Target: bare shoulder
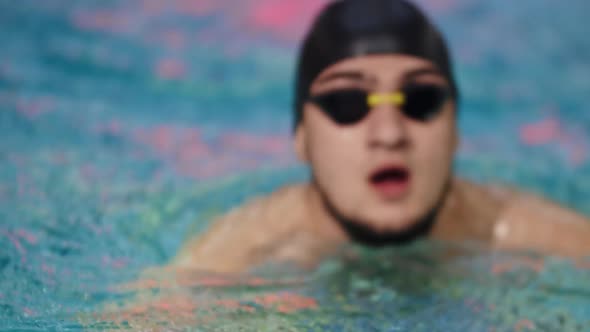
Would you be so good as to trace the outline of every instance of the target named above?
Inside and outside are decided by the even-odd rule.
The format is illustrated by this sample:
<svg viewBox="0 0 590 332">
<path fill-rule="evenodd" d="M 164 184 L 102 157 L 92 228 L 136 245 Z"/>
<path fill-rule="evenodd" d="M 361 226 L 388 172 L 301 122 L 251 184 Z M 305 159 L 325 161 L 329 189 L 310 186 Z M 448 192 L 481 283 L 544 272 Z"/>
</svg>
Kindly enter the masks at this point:
<svg viewBox="0 0 590 332">
<path fill-rule="evenodd" d="M 172 267 L 182 269 L 190 269 L 224 273 L 232 273 L 241 272 L 261 262 L 269 251 L 291 234 L 299 227 L 304 211 L 301 200 L 302 185 L 296 185 L 283 188 L 267 196 L 254 198 L 241 206 L 237 207 L 215 220 L 207 231 L 188 240 L 171 263 Z"/>
<path fill-rule="evenodd" d="M 538 195 L 523 192 L 513 188 L 501 187 L 492 189 L 501 194 L 505 203 L 494 228 L 495 243 L 498 248 L 507 249 L 529 249 L 545 253 L 573 257 L 590 256 L 590 221 L 587 217 Z"/>
</svg>

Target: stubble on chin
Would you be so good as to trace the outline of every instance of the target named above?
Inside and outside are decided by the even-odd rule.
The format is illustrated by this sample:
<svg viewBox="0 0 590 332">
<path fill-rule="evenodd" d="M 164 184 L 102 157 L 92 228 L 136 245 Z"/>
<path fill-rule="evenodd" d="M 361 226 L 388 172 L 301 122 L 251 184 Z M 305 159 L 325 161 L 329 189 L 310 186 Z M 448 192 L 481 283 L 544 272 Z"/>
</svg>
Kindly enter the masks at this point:
<svg viewBox="0 0 590 332">
<path fill-rule="evenodd" d="M 326 211 L 333 221 L 337 223 L 347 234 L 352 240 L 361 244 L 374 247 L 379 247 L 391 245 L 403 245 L 429 235 L 434 226 L 451 190 L 452 182 L 452 176 L 449 176 L 441 192 L 435 202 L 434 206 L 428 208 L 425 213 L 420 214 L 411 221 L 403 223 L 410 225 L 397 230 L 392 230 L 382 226 L 389 223 L 380 222 L 376 227 L 369 222 L 348 217 L 342 213 L 340 209 L 334 205 L 327 193 L 318 183 L 313 177 L 311 184 L 317 192 L 321 200 L 321 205 Z"/>
</svg>

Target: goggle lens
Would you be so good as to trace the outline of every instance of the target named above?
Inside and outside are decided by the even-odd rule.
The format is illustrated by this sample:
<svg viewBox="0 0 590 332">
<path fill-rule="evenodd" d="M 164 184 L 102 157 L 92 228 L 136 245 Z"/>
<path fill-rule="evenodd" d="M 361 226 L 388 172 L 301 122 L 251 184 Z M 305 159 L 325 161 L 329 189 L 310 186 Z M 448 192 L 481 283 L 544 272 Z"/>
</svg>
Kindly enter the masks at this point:
<svg viewBox="0 0 590 332">
<path fill-rule="evenodd" d="M 392 104 L 399 108 L 405 116 L 411 119 L 422 122 L 426 122 L 430 120 L 440 113 L 449 96 L 448 89 L 442 86 L 437 85 L 419 84 L 414 84 L 405 86 L 397 92 L 392 94 L 373 94 L 360 89 L 349 89 L 330 92 L 316 96 L 311 97 L 310 100 L 316 104 L 335 122 L 341 125 L 351 125 L 359 122 L 368 115 L 371 109 L 381 104 Z"/>
</svg>

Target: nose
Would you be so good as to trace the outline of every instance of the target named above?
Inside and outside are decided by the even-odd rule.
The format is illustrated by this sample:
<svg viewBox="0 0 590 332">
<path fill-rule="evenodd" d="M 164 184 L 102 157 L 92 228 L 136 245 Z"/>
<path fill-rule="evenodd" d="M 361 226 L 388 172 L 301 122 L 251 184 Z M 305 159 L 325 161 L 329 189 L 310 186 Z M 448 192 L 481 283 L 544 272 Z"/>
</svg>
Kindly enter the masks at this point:
<svg viewBox="0 0 590 332">
<path fill-rule="evenodd" d="M 369 124 L 368 143 L 371 148 L 378 148 L 390 150 L 401 149 L 406 148 L 410 143 L 407 129 L 407 125 L 404 117 L 396 107 L 391 105 L 379 105 L 372 109 L 369 115 Z"/>
</svg>

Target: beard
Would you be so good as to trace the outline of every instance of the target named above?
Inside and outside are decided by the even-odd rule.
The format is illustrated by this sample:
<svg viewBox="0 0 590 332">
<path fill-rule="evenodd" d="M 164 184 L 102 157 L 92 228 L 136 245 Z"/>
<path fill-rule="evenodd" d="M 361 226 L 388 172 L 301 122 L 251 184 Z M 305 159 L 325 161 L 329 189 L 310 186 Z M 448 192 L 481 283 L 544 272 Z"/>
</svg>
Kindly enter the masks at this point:
<svg viewBox="0 0 590 332">
<path fill-rule="evenodd" d="M 377 231 L 369 225 L 359 220 L 348 218 L 339 212 L 337 208 L 331 202 L 324 190 L 318 185 L 317 181 L 313 180 L 313 184 L 318 190 L 323 205 L 326 210 L 338 223 L 353 241 L 366 246 L 375 247 L 395 246 L 408 244 L 426 236 L 430 233 L 438 217 L 451 188 L 451 176 L 449 176 L 443 188 L 435 205 L 408 227 L 402 230 L 390 231 Z"/>
</svg>

